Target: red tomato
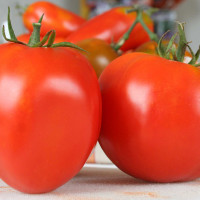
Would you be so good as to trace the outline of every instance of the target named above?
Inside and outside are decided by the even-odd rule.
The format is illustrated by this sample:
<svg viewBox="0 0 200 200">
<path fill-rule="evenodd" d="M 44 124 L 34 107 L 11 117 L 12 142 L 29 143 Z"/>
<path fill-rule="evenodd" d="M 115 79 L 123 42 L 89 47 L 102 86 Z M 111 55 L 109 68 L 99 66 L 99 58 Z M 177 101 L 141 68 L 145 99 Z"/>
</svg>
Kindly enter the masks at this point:
<svg viewBox="0 0 200 200">
<path fill-rule="evenodd" d="M 70 36 L 66 39 L 70 42 L 76 43 L 79 41 L 90 38 L 96 38 L 104 40 L 109 43 L 114 42 L 112 41 L 117 42 L 130 27 L 132 25 L 136 18 L 136 12 L 133 12 L 128 14 L 127 15 L 126 10 L 131 9 L 128 7 L 118 7 L 111 9 L 108 11 L 89 20 L 85 23 L 75 32 L 69 35 Z M 137 24 L 135 28 L 133 30 L 130 36 L 130 37 L 121 48 L 123 51 L 133 48 L 135 48 L 145 42 L 149 41 L 149 37 L 145 30 L 144 30 L 140 24 Z M 143 15 L 145 24 L 149 27 L 150 30 L 153 30 L 153 23 L 149 16 L 144 13 Z"/>
<path fill-rule="evenodd" d="M 116 165 L 123 171 L 137 178 L 140 178 L 148 181 L 163 182 L 186 181 L 200 177 L 200 103 L 199 99 L 200 95 L 200 71 L 191 65 L 169 60 L 153 55 L 142 53 L 132 53 L 120 57 L 114 60 L 103 72 L 99 79 L 102 96 L 102 126 L 99 141 L 104 151 L 111 160 Z"/>
<path fill-rule="evenodd" d="M 9 185 L 23 192 L 30 193 L 39 193 L 48 192 L 60 186 L 69 180 L 78 173 L 86 161 L 99 136 L 100 123 L 101 119 L 101 100 L 99 86 L 95 73 L 91 66 L 84 56 L 76 50 L 69 48 L 44 48 L 40 47 L 32 48 L 24 45 L 7 43 L 0 46 L 0 61 L 1 63 L 0 72 L 0 170 L 1 178 Z"/>
<path fill-rule="evenodd" d="M 30 4 L 23 15 L 23 21 L 26 28 L 31 32 L 33 31 L 32 23 L 36 23 L 40 18 L 43 13 L 44 15 L 42 23 L 41 34 L 41 35 L 45 35 L 46 33 L 52 29 L 56 30 L 57 36 L 62 36 L 66 37 L 68 35 L 72 32 L 77 30 L 86 20 L 72 12 L 68 10 L 62 8 L 52 3 L 44 1 L 40 1 Z"/>
</svg>

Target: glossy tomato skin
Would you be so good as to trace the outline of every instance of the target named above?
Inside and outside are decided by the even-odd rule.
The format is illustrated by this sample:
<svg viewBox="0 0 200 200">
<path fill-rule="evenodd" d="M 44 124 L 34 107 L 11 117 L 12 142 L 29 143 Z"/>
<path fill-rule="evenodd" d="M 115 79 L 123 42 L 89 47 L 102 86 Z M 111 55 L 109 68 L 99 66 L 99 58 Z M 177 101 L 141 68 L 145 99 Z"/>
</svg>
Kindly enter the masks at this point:
<svg viewBox="0 0 200 200">
<path fill-rule="evenodd" d="M 28 193 L 41 193 L 48 192 L 60 186 L 77 174 L 84 164 L 88 157 L 98 138 L 101 120 L 101 100 L 98 82 L 94 71 L 88 61 L 78 51 L 68 48 L 30 48 L 26 46 L 17 44 L 4 44 L 0 46 L 0 57 L 1 61 L 0 70 L 0 168 L 0 176 L 6 183 L 20 191 Z"/>
<path fill-rule="evenodd" d="M 104 40 L 110 44 L 112 41 L 117 42 L 130 27 L 132 25 L 136 18 L 136 13 L 134 12 L 128 14 L 127 15 L 126 10 L 130 9 L 130 7 L 115 7 L 117 8 L 113 8 L 108 11 L 89 20 L 85 23 L 75 32 L 69 35 L 70 36 L 66 39 L 70 42 L 76 43 L 79 41 L 90 38 L 96 38 Z M 131 34 L 130 37 L 121 48 L 124 51 L 133 48 L 135 48 L 145 42 L 149 41 L 149 37 L 146 32 L 139 23 L 134 29 Z M 152 30 L 153 30 L 153 23 L 151 19 L 145 14 L 143 14 L 143 18 L 148 27 Z"/>
<path fill-rule="evenodd" d="M 200 77 L 200 70 L 190 65 L 178 62 L 166 60 L 157 56 L 140 53 L 132 53 L 120 57 L 113 61 L 104 71 L 99 79 L 102 96 L 102 124 L 99 142 L 104 151 L 111 160 L 117 166 L 123 171 L 134 177 L 149 181 L 158 182 L 164 182 L 187 181 L 200 177 L 200 115 L 199 111 Z"/>
<path fill-rule="evenodd" d="M 49 31 L 53 29 L 57 31 L 56 32 L 57 36 L 62 36 L 66 37 L 68 35 L 72 32 L 77 30 L 86 20 L 72 12 L 68 10 L 62 8 L 50 2 L 43 1 L 39 1 L 29 5 L 23 15 L 23 21 L 26 28 L 32 33 L 33 29 L 32 23 L 34 23 L 38 22 L 38 21 L 42 15 L 43 14 L 44 14 L 43 21 L 42 19 L 41 35 L 44 35 Z"/>
<path fill-rule="evenodd" d="M 77 43 L 78 46 L 87 51 L 88 52 L 83 52 L 83 53 L 92 65 L 97 75 L 97 77 L 99 77 L 104 69 L 106 68 L 108 64 L 119 56 L 113 49 L 110 45 L 103 40 L 94 38 L 90 38 L 92 39 L 86 39 L 81 41 Z"/>
</svg>

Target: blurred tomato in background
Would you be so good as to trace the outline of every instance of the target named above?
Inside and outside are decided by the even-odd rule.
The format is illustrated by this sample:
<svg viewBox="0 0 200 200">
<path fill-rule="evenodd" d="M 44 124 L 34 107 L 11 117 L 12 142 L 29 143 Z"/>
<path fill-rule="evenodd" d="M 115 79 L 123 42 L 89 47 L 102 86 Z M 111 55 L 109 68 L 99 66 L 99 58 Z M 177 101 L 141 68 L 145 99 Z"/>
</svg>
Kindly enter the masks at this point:
<svg viewBox="0 0 200 200">
<path fill-rule="evenodd" d="M 163 9 L 169 9 L 174 8 L 180 3 L 184 1 L 182 0 L 81 0 L 81 8 L 82 16 L 84 16 L 86 18 L 90 18 L 97 15 L 102 13 L 106 11 L 115 6 L 124 5 L 130 6 L 134 4 L 145 5 Z"/>
<path fill-rule="evenodd" d="M 184 1 L 182 0 L 152 0 L 151 5 L 151 6 L 159 8 L 165 8 L 170 9 L 175 7 L 180 3 Z"/>
<path fill-rule="evenodd" d="M 154 22 L 154 31 L 160 38 L 166 31 L 171 30 L 171 32 L 166 35 L 166 39 L 169 39 L 174 34 L 175 30 L 175 21 L 177 20 L 177 16 L 176 12 L 173 8 L 177 7 L 180 3 L 184 1 L 185 0 L 81 0 L 81 15 L 85 18 L 89 19 L 106 11 L 112 8 L 112 7 L 124 5 L 129 6 L 136 4 L 158 8 L 160 9 L 158 12 L 153 14 L 152 18 Z"/>
</svg>

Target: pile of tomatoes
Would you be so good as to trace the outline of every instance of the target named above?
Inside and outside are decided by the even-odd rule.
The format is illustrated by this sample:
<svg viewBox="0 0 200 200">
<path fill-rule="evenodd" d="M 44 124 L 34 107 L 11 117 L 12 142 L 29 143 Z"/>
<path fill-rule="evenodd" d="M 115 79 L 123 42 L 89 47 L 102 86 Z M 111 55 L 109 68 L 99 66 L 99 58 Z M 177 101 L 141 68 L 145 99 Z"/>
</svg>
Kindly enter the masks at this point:
<svg viewBox="0 0 200 200">
<path fill-rule="evenodd" d="M 41 193 L 48 192 L 64 184 L 80 171 L 98 140 L 102 148 L 111 161 L 123 171 L 130 175 L 147 181 L 163 182 L 187 181 L 200 177 L 200 73 L 197 62 L 200 51 L 194 54 L 191 49 L 189 64 L 183 63 L 187 44 L 182 25 L 179 25 L 180 43 L 172 47 L 173 40 L 170 41 L 164 53 L 160 40 L 151 54 L 140 52 L 127 52 L 147 43 L 151 39 L 141 24 L 137 24 L 127 39 L 117 52 L 112 48 L 112 44 L 120 40 L 136 19 L 136 12 L 126 12 L 127 7 L 117 7 L 87 21 L 72 13 L 49 2 L 37 2 L 30 5 L 23 15 L 23 21 L 30 33 L 16 37 L 10 23 L 8 23 L 11 37 L 6 44 L 0 44 L 0 178 L 16 189 L 28 193 Z M 153 22 L 147 14 L 143 13 L 142 18 L 149 30 L 153 32 Z M 78 47 L 67 42 L 74 42 Z M 49 37 L 43 36 L 48 32 Z M 165 52 L 166 58 L 161 57 Z M 54 39 L 57 44 L 52 44 Z M 44 13 L 42 21 L 40 17 Z M 37 35 L 40 31 L 41 35 Z"/>
</svg>

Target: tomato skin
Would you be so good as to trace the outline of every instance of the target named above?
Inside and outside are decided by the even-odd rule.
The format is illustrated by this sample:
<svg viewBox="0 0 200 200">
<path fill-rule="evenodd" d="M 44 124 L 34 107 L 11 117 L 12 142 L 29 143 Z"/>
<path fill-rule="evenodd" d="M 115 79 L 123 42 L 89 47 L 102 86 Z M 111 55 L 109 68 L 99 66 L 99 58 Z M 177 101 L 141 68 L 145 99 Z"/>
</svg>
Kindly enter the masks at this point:
<svg viewBox="0 0 200 200">
<path fill-rule="evenodd" d="M 76 31 L 86 20 L 72 12 L 68 10 L 62 8 L 52 3 L 44 1 L 39 1 L 29 5 L 23 15 L 23 21 L 26 28 L 32 33 L 33 29 L 32 23 L 34 23 L 38 22 L 38 21 L 42 15 L 43 14 L 44 14 L 43 21 L 42 19 L 41 35 L 44 35 L 49 31 L 53 29 L 57 31 L 56 32 L 57 36 L 62 36 L 66 37 L 68 35 L 72 32 Z"/>
<path fill-rule="evenodd" d="M 187 181 L 200 177 L 200 118 L 199 109 L 200 79 L 200 71 L 193 66 L 178 62 L 166 60 L 157 56 L 141 53 L 132 53 L 120 57 L 114 60 L 104 71 L 99 79 L 102 96 L 102 124 L 99 142 L 104 151 L 114 164 L 123 171 L 134 177 L 149 181 L 158 182 L 164 182 Z"/>
<path fill-rule="evenodd" d="M 75 32 L 69 35 L 70 36 L 66 39 L 70 42 L 76 43 L 79 41 L 90 38 L 96 38 L 104 40 L 110 44 L 112 41 L 117 42 L 130 27 L 132 25 L 136 18 L 136 13 L 134 12 L 127 14 L 126 15 L 126 10 L 131 9 L 128 7 L 117 7 L 112 9 L 89 20 L 85 23 Z M 149 37 L 145 31 L 139 23 L 134 29 L 131 34 L 130 37 L 121 48 L 124 51 L 133 48 L 135 48 L 145 42 L 149 41 Z M 144 13 L 144 21 L 150 29 L 151 30 L 153 30 L 153 23 L 151 19 Z"/>
<path fill-rule="evenodd" d="M 97 77 L 99 77 L 104 69 L 106 68 L 108 64 L 119 56 L 112 48 L 110 45 L 103 40 L 98 39 L 94 38 L 90 38 L 92 39 L 86 39 L 81 41 L 76 44 L 88 52 L 83 52 L 83 53 L 92 65 L 97 75 Z"/>
<path fill-rule="evenodd" d="M 88 61 L 78 51 L 68 48 L 30 48 L 23 45 L 6 43 L 0 46 L 0 57 L 1 61 L 0 74 L 0 170 L 1 178 L 8 184 L 18 190 L 28 193 L 41 193 L 48 192 L 60 186 L 72 178 L 82 167 L 86 161 L 98 138 L 101 120 L 101 97 L 98 82 L 94 71 Z"/>
</svg>

